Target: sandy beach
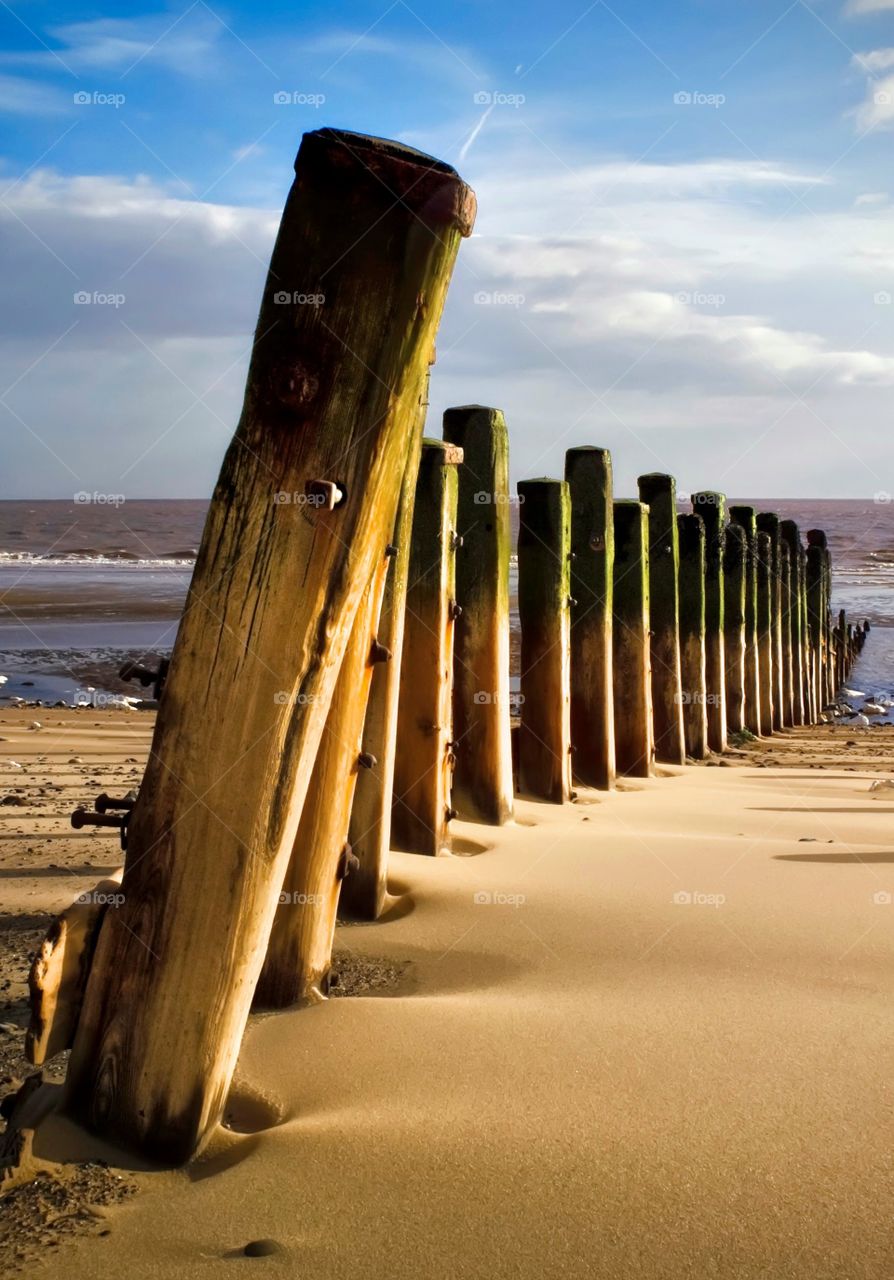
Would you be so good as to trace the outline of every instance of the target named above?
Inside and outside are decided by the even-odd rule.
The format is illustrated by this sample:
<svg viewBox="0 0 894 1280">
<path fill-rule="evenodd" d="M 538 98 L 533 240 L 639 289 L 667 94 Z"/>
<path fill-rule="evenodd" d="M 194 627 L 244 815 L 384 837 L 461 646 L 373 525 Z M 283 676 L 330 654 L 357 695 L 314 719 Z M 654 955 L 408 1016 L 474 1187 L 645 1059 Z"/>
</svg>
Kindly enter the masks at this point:
<svg viewBox="0 0 894 1280">
<path fill-rule="evenodd" d="M 295 1276 L 702 1276 L 881 1277 L 891 1269 L 888 1015 L 892 984 L 893 801 L 873 799 L 870 782 L 894 772 L 894 733 L 825 727 L 790 731 L 709 766 L 670 769 L 606 795 L 582 790 L 573 806 L 519 803 L 516 823 L 501 829 L 459 823 L 456 856 L 435 859 L 395 854 L 391 869 L 392 906 L 380 924 L 340 928 L 336 942 L 350 998 L 251 1020 L 225 1127 L 184 1171 L 142 1171 L 58 1118 L 39 1130 L 35 1153 L 46 1165 L 39 1187 L 14 1192 L 3 1245 L 7 1270 L 23 1262 L 32 1276 L 100 1277 L 113 1266 L 134 1277 L 226 1276 L 249 1241 L 273 1240 L 279 1248 L 263 1264 Z M 148 749 L 152 714 L 24 709 L 0 714 L 2 793 L 25 802 L 2 807 L 4 1090 L 27 1069 L 17 1054 L 27 1016 L 22 978 L 50 915 L 120 862 L 114 836 L 71 832 L 67 816 L 75 804 L 137 782 Z"/>
</svg>

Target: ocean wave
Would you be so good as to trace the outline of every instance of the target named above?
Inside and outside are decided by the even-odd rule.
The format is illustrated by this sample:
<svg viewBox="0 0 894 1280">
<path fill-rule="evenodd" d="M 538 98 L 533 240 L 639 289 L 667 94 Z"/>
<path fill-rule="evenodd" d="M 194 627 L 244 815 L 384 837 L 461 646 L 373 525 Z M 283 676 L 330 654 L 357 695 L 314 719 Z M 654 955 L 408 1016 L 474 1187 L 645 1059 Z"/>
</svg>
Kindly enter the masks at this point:
<svg viewBox="0 0 894 1280">
<path fill-rule="evenodd" d="M 194 567 L 197 552 L 195 548 L 167 553 L 153 558 L 142 557 L 124 550 L 108 550 L 104 551 L 84 550 L 43 555 L 27 552 L 0 551 L 0 569 L 4 566 L 49 567 L 53 568 L 110 566 L 119 569 L 133 568 L 138 569 L 153 568 Z"/>
</svg>

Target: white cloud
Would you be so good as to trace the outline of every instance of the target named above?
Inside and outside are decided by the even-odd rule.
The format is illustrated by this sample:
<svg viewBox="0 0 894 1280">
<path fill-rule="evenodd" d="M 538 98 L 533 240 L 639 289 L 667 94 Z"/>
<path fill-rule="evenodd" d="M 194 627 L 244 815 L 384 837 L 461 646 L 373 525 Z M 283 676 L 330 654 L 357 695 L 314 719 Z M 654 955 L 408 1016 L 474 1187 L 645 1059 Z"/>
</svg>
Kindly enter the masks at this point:
<svg viewBox="0 0 894 1280">
<path fill-rule="evenodd" d="M 845 12 L 849 14 L 869 14 L 879 12 L 894 10 L 894 0 L 849 0 Z"/>
</svg>

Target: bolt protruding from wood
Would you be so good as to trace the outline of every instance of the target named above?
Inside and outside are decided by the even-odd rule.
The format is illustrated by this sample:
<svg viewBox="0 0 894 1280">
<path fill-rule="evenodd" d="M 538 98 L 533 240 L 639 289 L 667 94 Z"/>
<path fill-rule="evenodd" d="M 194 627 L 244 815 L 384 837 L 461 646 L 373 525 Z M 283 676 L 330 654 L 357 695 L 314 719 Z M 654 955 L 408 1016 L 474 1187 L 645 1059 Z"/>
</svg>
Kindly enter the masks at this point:
<svg viewBox="0 0 894 1280">
<path fill-rule="evenodd" d="M 357 763 L 360 768 L 370 770 L 376 767 L 378 762 L 376 756 L 368 752 L 361 752 L 357 758 Z"/>
<path fill-rule="evenodd" d="M 119 670 L 119 678 L 127 683 L 135 679 L 143 687 L 153 686 L 153 694 L 156 700 L 160 698 L 171 661 L 165 657 L 159 660 L 159 667 L 154 670 L 142 664 L 134 662 L 125 663 Z"/>
<path fill-rule="evenodd" d="M 452 550 L 456 550 L 462 547 L 464 543 L 464 539 L 462 535 L 455 532 L 451 535 L 450 544 Z"/>
<path fill-rule="evenodd" d="M 449 823 L 458 817 L 458 810 L 448 806 L 445 810 L 445 821 Z"/>
<path fill-rule="evenodd" d="M 577 598 L 570 596 L 567 599 L 567 605 L 570 607 L 575 607 L 578 603 Z"/>
<path fill-rule="evenodd" d="M 448 608 L 449 617 L 454 621 L 461 617 L 464 609 L 455 601 L 451 601 Z"/>
<path fill-rule="evenodd" d="M 399 547 L 393 543 L 388 543 L 385 548 L 385 558 L 393 558 L 399 553 Z"/>
<path fill-rule="evenodd" d="M 369 664 L 378 664 L 390 661 L 393 655 L 391 649 L 380 643 L 377 639 L 373 639 L 370 650 L 369 659 Z"/>
<path fill-rule="evenodd" d="M 332 510 L 343 504 L 345 497 L 345 490 L 335 482 L 320 480 L 308 480 L 305 484 L 305 495 L 312 505 L 323 509 Z"/>
<path fill-rule="evenodd" d="M 105 813 L 111 810 L 123 810 L 128 811 L 133 808 L 136 800 L 136 792 L 131 792 L 123 797 L 118 798 L 102 793 L 96 797 L 94 804 L 95 811 L 99 813 Z"/>
<path fill-rule="evenodd" d="M 340 855 L 336 871 L 336 879 L 340 881 L 344 880 L 347 876 L 359 869 L 360 865 L 360 859 L 354 854 L 350 843 L 346 843 Z"/>
</svg>

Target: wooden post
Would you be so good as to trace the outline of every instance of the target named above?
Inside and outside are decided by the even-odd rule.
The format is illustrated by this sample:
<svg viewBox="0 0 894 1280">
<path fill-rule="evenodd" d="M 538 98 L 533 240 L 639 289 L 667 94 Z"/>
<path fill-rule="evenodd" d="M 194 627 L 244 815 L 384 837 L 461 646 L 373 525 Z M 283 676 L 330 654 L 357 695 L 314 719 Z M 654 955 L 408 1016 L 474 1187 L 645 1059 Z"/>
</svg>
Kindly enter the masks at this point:
<svg viewBox="0 0 894 1280">
<path fill-rule="evenodd" d="M 725 529 L 723 565 L 724 609 L 724 687 L 728 730 L 738 732 L 745 728 L 745 665 L 746 643 L 745 623 L 746 615 L 746 569 L 748 557 L 745 530 L 739 524 L 731 524 Z"/>
<path fill-rule="evenodd" d="M 681 657 L 682 703 L 686 755 L 694 759 L 704 759 L 708 754 L 708 696 L 706 682 L 705 608 L 706 531 L 702 517 L 697 514 L 678 515 L 679 551 L 680 653 Z"/>
<path fill-rule="evenodd" d="M 782 644 L 781 664 L 783 681 L 782 698 L 782 726 L 787 727 L 794 725 L 792 652 L 791 647 L 791 581 L 790 550 L 787 542 L 780 535 L 779 552 L 780 603 L 780 633 Z"/>
<path fill-rule="evenodd" d="M 799 549 L 799 572 L 801 627 L 803 662 L 803 696 L 806 724 L 815 723 L 817 719 L 816 696 L 814 681 L 813 643 L 809 618 L 807 576 L 807 557 L 806 548 L 802 545 Z"/>
<path fill-rule="evenodd" d="M 679 592 L 678 583 L 679 561 L 675 479 L 668 475 L 653 473 L 638 477 L 639 500 L 649 508 L 649 593 L 650 609 L 652 705 L 655 759 L 659 761 L 681 764 L 685 761 L 681 691 L 679 629 Z"/>
<path fill-rule="evenodd" d="M 462 450 L 442 441 L 425 439 L 422 450 L 413 519 L 400 685 L 392 809 L 392 844 L 398 850 L 434 856 L 449 848 L 449 823 L 454 814 L 451 807 L 453 642 L 457 607 L 455 600 L 456 526 L 458 486 L 457 467 L 462 460 Z"/>
<path fill-rule="evenodd" d="M 729 508 L 730 521 L 743 527 L 746 544 L 745 576 L 746 582 L 745 607 L 745 670 L 744 727 L 757 735 L 761 735 L 761 706 L 756 597 L 757 575 L 756 546 L 756 520 L 754 507 L 735 505 Z"/>
<path fill-rule="evenodd" d="M 807 531 L 808 553 L 810 547 L 817 548 L 821 555 L 815 557 L 819 579 L 814 602 L 819 617 L 817 634 L 818 652 L 815 662 L 816 682 L 816 719 L 831 698 L 829 673 L 830 661 L 830 565 L 827 539 L 825 531 L 814 529 Z"/>
<path fill-rule="evenodd" d="M 570 721 L 570 493 L 566 482 L 543 478 L 519 482 L 520 522 L 518 545 L 518 604 L 521 633 L 521 656 L 519 752 L 519 780 L 521 790 L 532 796 L 558 804 L 572 797 Z"/>
<path fill-rule="evenodd" d="M 339 910 L 357 919 L 376 920 L 387 902 L 387 871 L 389 851 L 401 667 L 412 526 L 422 441 L 421 434 L 417 434 L 407 457 L 391 541 L 388 547 L 390 567 L 387 575 L 377 635 L 381 657 L 389 653 L 391 657 L 374 665 L 363 732 L 362 754 L 377 761 L 376 767 L 360 770 L 356 777 L 348 840 L 357 863 L 342 884 Z"/>
<path fill-rule="evenodd" d="M 774 723 L 774 663 L 772 618 L 773 614 L 773 552 L 771 535 L 759 530 L 756 535 L 755 551 L 757 566 L 757 589 L 756 598 L 760 702 L 760 716 L 762 732 L 767 735 L 772 734 Z"/>
<path fill-rule="evenodd" d="M 471 231 L 475 198 L 450 167 L 397 143 L 326 129 L 304 136 L 265 288 L 242 414 L 212 500 L 155 727 L 149 763 L 129 825 L 122 906 L 105 914 L 67 1075 L 68 1111 L 114 1142 L 166 1163 L 188 1159 L 214 1125 L 224 1105 L 332 694 L 358 606 L 392 528 L 402 467 L 418 421 L 420 392 L 460 237 Z M 302 302 L 310 292 L 325 299 L 319 306 Z"/>
<path fill-rule="evenodd" d="M 571 612 L 571 737 L 574 748 L 572 771 L 581 783 L 606 791 L 614 785 L 615 772 L 612 661 L 612 615 L 614 540 L 611 453 L 606 449 L 583 446 L 566 451 L 565 478 L 569 485 L 571 502 L 571 594 L 574 601 Z"/>
<path fill-rule="evenodd" d="M 806 583 L 808 627 L 810 642 L 810 670 L 812 723 L 817 723 L 823 704 L 823 630 L 822 614 L 824 599 L 824 550 L 819 544 L 808 541 L 806 559 Z M 810 531 L 808 535 L 808 540 L 812 537 Z"/>
<path fill-rule="evenodd" d="M 726 499 L 724 494 L 706 491 L 692 495 L 693 511 L 700 515 L 705 524 L 705 651 L 708 747 L 713 751 L 723 752 L 727 745 L 727 725 L 725 683 L 724 624 L 724 577 L 723 564 L 726 516 Z"/>
<path fill-rule="evenodd" d="M 654 751 L 650 657 L 649 535 L 648 506 L 637 501 L 617 500 L 613 503 L 615 553 L 613 593 L 613 680 L 616 765 L 618 772 L 627 776 L 646 777 L 651 776 Z"/>
<path fill-rule="evenodd" d="M 788 680 L 790 684 L 789 698 L 791 709 L 791 724 L 800 725 L 805 723 L 803 692 L 803 650 L 801 590 L 800 536 L 797 524 L 790 520 L 784 520 L 779 524 L 782 538 L 789 551 L 788 565 L 789 569 L 788 588 L 788 618 L 790 657 Z"/>
<path fill-rule="evenodd" d="M 782 621 L 781 538 L 779 517 L 774 513 L 762 512 L 756 516 L 757 528 L 770 536 L 769 586 L 771 667 L 772 681 L 771 701 L 772 705 L 772 729 L 777 730 L 782 728 L 784 721 L 784 685 L 783 662 Z"/>
<path fill-rule="evenodd" d="M 311 777 L 291 857 L 282 888 L 254 1001 L 256 1007 L 280 1008 L 301 1002 L 318 1002 L 328 995 L 332 948 L 341 886 L 353 863 L 347 838 L 357 772 L 378 768 L 378 762 L 362 754 L 363 726 L 376 649 L 376 632 L 388 563 L 384 550 L 355 617 Z"/>
<path fill-rule="evenodd" d="M 463 541 L 456 564 L 456 599 L 462 610 L 455 632 L 453 712 L 455 744 L 454 803 L 461 814 L 497 826 L 513 817 L 513 791 L 510 710 L 510 656 L 509 573 L 511 550 L 508 432 L 502 410 L 473 405 L 446 410 L 443 422 L 443 439 L 463 449 L 463 464 L 459 471 L 457 530 Z"/>
<path fill-rule="evenodd" d="M 846 611 L 842 608 L 838 614 L 838 620 L 836 630 L 836 664 L 834 697 L 838 697 L 838 691 L 846 682 L 848 667 L 848 627 Z"/>
</svg>

